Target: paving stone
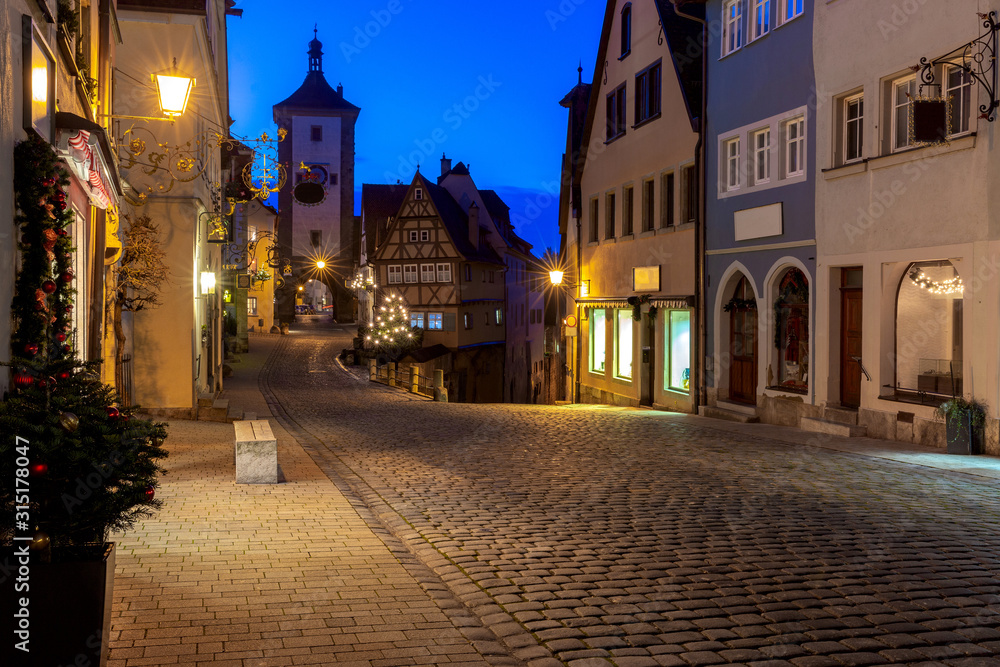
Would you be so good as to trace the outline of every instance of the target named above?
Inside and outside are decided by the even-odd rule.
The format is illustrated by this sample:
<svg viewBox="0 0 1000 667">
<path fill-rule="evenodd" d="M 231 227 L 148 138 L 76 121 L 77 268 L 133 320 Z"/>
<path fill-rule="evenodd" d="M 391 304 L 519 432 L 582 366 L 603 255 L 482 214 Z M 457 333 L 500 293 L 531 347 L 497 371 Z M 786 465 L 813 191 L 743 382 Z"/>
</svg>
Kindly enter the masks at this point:
<svg viewBox="0 0 1000 667">
<path fill-rule="evenodd" d="M 169 469 L 157 494 L 167 505 L 119 541 L 119 580 L 132 582 L 116 590 L 112 660 L 132 664 L 122 651 L 165 652 L 164 664 L 186 663 L 182 656 L 273 664 L 514 664 L 518 659 L 534 667 L 562 664 L 538 640 L 563 647 L 558 657 L 609 665 L 609 657 L 644 664 L 691 665 L 732 663 L 771 667 L 947 662 L 948 667 L 988 666 L 1000 652 L 1000 587 L 996 579 L 1000 538 L 966 517 L 1000 515 L 995 483 L 929 466 L 959 467 L 956 458 L 898 444 L 901 458 L 918 451 L 924 466 L 889 461 L 877 440 L 816 440 L 797 431 L 765 426 L 752 430 L 693 417 L 625 408 L 438 404 L 346 374 L 334 361 L 354 332 L 338 325 L 301 323 L 295 335 L 261 342 L 226 382 L 231 403 L 271 418 L 288 484 L 254 490 L 232 487 L 230 425 L 171 423 Z"/>
</svg>

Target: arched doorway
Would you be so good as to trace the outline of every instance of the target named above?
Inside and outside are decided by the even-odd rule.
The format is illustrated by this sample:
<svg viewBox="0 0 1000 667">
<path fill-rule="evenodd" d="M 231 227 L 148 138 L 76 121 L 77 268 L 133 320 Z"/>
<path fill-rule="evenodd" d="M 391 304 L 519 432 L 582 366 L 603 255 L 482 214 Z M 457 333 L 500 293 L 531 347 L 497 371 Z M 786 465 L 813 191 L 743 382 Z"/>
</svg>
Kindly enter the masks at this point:
<svg viewBox="0 0 1000 667">
<path fill-rule="evenodd" d="M 755 295 L 748 279 L 744 276 L 739 281 L 725 307 L 730 316 L 730 325 L 729 348 L 731 359 L 729 378 L 729 399 L 736 402 L 752 405 L 756 405 L 757 365 L 757 311 Z"/>
</svg>

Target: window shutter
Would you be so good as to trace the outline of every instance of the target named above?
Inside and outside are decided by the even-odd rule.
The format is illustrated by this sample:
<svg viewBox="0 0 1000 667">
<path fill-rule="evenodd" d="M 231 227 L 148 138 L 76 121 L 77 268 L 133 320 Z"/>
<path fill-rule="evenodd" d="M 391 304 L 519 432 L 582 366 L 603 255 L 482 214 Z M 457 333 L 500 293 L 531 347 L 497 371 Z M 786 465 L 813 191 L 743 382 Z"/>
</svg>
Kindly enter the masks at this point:
<svg viewBox="0 0 1000 667">
<path fill-rule="evenodd" d="M 447 312 L 443 314 L 443 322 L 442 331 L 450 331 L 452 332 L 456 330 L 456 313 L 447 313 Z"/>
</svg>

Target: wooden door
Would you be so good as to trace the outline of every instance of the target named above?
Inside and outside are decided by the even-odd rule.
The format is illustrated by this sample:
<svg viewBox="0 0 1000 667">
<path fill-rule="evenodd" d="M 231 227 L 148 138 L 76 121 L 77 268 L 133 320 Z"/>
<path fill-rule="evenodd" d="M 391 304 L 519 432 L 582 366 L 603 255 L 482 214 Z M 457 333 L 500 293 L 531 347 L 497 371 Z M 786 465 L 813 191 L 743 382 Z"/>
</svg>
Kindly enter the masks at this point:
<svg viewBox="0 0 1000 667">
<path fill-rule="evenodd" d="M 841 358 L 840 363 L 841 393 L 840 402 L 843 407 L 856 408 L 860 406 L 862 369 L 857 360 L 862 357 L 862 330 L 863 292 L 860 283 L 860 268 L 858 269 L 846 269 L 842 270 L 841 305 Z M 856 279 L 851 273 L 858 271 Z"/>
<path fill-rule="evenodd" d="M 749 305 L 754 299 L 753 291 L 745 277 L 740 280 L 734 294 L 734 306 L 730 312 L 730 350 L 732 361 L 730 368 L 729 399 L 736 402 L 756 405 L 757 366 L 757 310 Z"/>
</svg>

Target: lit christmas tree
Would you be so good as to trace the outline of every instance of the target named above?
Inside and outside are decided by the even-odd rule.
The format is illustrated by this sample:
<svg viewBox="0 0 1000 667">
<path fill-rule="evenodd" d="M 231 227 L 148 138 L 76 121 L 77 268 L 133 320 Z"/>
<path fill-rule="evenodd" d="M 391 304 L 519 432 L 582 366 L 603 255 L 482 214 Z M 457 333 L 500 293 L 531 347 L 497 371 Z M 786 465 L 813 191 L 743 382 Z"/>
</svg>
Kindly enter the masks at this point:
<svg viewBox="0 0 1000 667">
<path fill-rule="evenodd" d="M 422 329 L 410 326 L 408 308 L 401 295 L 393 294 L 388 294 L 382 304 L 375 309 L 375 320 L 365 336 L 365 344 L 369 349 L 373 349 L 377 352 L 399 357 L 420 345 L 422 338 Z"/>
</svg>

